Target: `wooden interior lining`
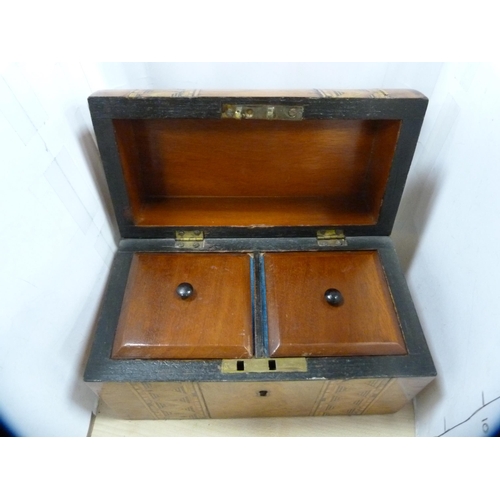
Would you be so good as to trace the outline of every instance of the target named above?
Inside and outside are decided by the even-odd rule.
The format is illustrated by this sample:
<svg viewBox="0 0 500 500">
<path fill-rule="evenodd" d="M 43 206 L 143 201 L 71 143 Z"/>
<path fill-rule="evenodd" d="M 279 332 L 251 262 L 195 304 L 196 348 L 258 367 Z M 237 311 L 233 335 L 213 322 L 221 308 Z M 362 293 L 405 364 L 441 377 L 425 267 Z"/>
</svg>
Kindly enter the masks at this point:
<svg viewBox="0 0 500 500">
<path fill-rule="evenodd" d="M 301 198 L 283 197 L 279 198 L 197 197 L 191 198 L 187 197 L 182 199 L 176 198 L 167 198 L 159 200 L 154 200 L 144 204 L 137 210 L 135 218 L 137 225 L 163 226 L 168 220 L 168 225 L 181 226 L 270 226 L 278 225 L 287 226 L 301 226 L 305 225 L 320 226 L 332 224 L 332 212 L 335 212 L 335 224 L 339 225 L 358 224 L 376 224 L 376 218 L 352 200 L 347 198 L 315 197 Z"/>
<path fill-rule="evenodd" d="M 392 161 L 401 121 L 359 120 L 307 120 L 296 122 L 256 120 L 171 119 L 167 120 L 114 120 L 116 137 L 135 224 L 139 226 L 241 226 L 262 225 L 266 226 L 376 224 Z"/>
<path fill-rule="evenodd" d="M 366 188 L 365 188 L 369 210 L 372 214 L 379 213 L 384 195 L 386 186 L 390 171 L 392 160 L 399 135 L 400 127 L 400 122 L 396 121 L 378 121 L 379 130 L 374 139 L 372 152 L 366 175 Z"/>
</svg>

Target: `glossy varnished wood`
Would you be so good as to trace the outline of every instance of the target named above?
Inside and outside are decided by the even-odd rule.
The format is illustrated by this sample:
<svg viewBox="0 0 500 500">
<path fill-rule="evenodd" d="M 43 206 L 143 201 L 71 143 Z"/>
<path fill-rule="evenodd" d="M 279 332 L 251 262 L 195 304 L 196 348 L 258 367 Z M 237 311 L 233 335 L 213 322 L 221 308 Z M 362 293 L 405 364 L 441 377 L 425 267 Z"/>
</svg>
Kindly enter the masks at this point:
<svg viewBox="0 0 500 500">
<path fill-rule="evenodd" d="M 255 120 L 174 120 L 113 120 L 115 132 L 135 224 L 139 226 L 244 226 L 263 225 L 272 226 L 373 224 L 377 222 L 386 183 L 388 178 L 397 141 L 400 124 L 398 120 L 311 120 L 294 122 Z"/>
<path fill-rule="evenodd" d="M 321 379 L 351 379 L 382 376 L 395 377 L 422 377 L 435 376 L 436 372 L 410 293 L 396 255 L 392 241 L 386 237 L 357 237 L 347 239 L 347 247 L 319 248 L 315 239 L 301 238 L 292 239 L 280 238 L 251 240 L 247 239 L 207 240 L 204 251 L 225 253 L 282 251 L 287 252 L 313 252 L 330 253 L 377 249 L 399 317 L 408 353 L 404 355 L 316 357 L 307 360 L 308 374 L 289 372 L 250 373 L 238 372 L 230 375 L 232 381 L 252 381 Z M 133 255 L 138 252 L 172 252 L 187 254 L 186 250 L 176 249 L 173 240 L 146 240 L 122 241 L 114 260 L 106 293 L 96 327 L 95 339 L 84 375 L 87 382 L 125 381 L 222 381 L 227 380 L 227 375 L 221 374 L 221 360 L 157 360 L 111 359 L 111 353 Z M 261 331 L 261 295 L 257 287 L 255 310 L 258 330 Z M 256 268 L 260 267 L 256 258 Z"/>
<path fill-rule="evenodd" d="M 101 411 L 113 416 L 128 419 L 145 419 L 149 420 L 168 419 L 197 419 L 210 418 L 198 384 L 189 382 L 179 383 L 175 382 L 161 383 L 142 383 L 132 382 L 130 383 L 111 383 L 105 384 L 99 390 L 101 402 Z"/>
<path fill-rule="evenodd" d="M 251 356 L 253 348 L 251 298 L 250 256 L 229 254 L 157 254 L 137 253 L 133 257 L 113 348 L 113 359 L 187 359 L 244 358 Z M 185 300 L 181 299 L 176 292 L 178 285 L 184 282 L 190 283 L 194 289 L 193 296 Z"/>
<path fill-rule="evenodd" d="M 427 104 L 425 96 L 413 90 L 315 90 L 271 91 L 127 90 L 97 92 L 88 99 L 100 152 L 111 192 L 120 233 L 125 238 L 171 237 L 176 228 L 191 226 L 203 227 L 214 237 L 270 237 L 275 227 L 281 235 L 287 231 L 289 236 L 309 236 L 324 225 L 341 225 L 347 235 L 388 235 L 391 231 Z M 203 213 L 206 220 L 193 221 L 193 214 L 184 212 L 187 197 L 192 201 L 196 198 L 190 193 L 185 196 L 161 195 L 159 204 L 147 193 L 148 181 L 155 184 L 157 166 L 147 165 L 151 157 L 158 158 L 155 152 L 165 147 L 160 144 L 151 144 L 135 124 L 142 122 L 154 129 L 153 122 L 198 121 L 228 122 L 236 131 L 255 126 L 265 132 L 265 126 L 274 127 L 276 122 L 258 121 L 221 120 L 221 109 L 226 104 L 236 104 L 244 105 L 304 107 L 303 120 L 297 123 L 285 122 L 277 126 L 305 124 L 304 131 L 317 126 L 320 136 L 322 126 L 327 128 L 336 122 L 363 124 L 361 135 L 351 134 L 354 143 L 364 135 L 373 137 L 370 161 L 366 166 L 365 184 L 361 185 L 360 196 L 336 196 L 330 193 L 324 198 L 317 191 L 311 198 L 323 199 L 322 217 L 314 217 L 318 210 L 312 207 L 304 196 L 302 201 L 294 193 L 302 216 L 279 218 L 287 212 L 287 204 L 272 207 L 272 196 L 243 196 L 236 192 L 229 194 L 240 201 L 219 206 L 220 196 L 206 196 L 204 203 L 192 209 Z M 224 157 L 223 148 L 228 147 L 228 158 L 239 149 L 244 163 L 255 157 L 243 141 L 213 142 L 222 149 L 209 147 L 206 158 Z M 294 145 L 306 142 L 304 151 L 315 150 L 305 141 L 295 140 L 295 131 L 283 144 L 288 144 L 283 161 L 293 163 L 305 155 L 294 150 Z M 206 151 L 190 144 L 187 159 Z M 311 179 L 319 174 L 327 184 L 331 173 L 320 169 Z M 340 185 L 351 176 L 348 170 L 334 183 Z M 353 167 L 355 173 L 364 161 L 358 156 Z M 367 152 L 361 139 L 358 144 L 360 153 Z M 232 166 L 238 175 L 247 173 L 238 170 L 238 162 Z M 285 184 L 294 177 L 287 174 L 281 181 Z M 258 162 L 251 167 L 258 173 L 262 168 Z M 130 148 L 138 139 L 140 148 L 135 151 Z M 218 165 L 205 162 L 217 174 Z M 308 186 L 307 174 L 298 183 Z M 267 210 L 259 212 L 255 207 L 264 205 Z M 157 181 L 165 186 L 163 173 Z M 170 162 L 174 149 L 166 154 Z M 187 127 L 180 122 L 179 133 Z M 300 219 L 299 225 L 289 225 Z M 265 198 L 263 205 L 257 202 Z"/>
<path fill-rule="evenodd" d="M 398 319 L 377 251 L 346 252 L 330 253 L 269 253 L 264 255 L 267 306 L 269 349 L 271 356 L 337 356 L 406 354 L 406 350 Z M 338 306 L 329 305 L 324 296 L 325 291 L 332 288 L 340 291 L 344 299 L 343 304 Z"/>
<path fill-rule="evenodd" d="M 125 419 L 145 419 L 150 420 L 179 419 L 231 418 L 354 415 L 384 414 L 397 412 L 407 404 L 419 391 L 429 383 L 433 378 L 371 378 L 352 380 L 311 380 L 280 382 L 196 382 L 106 383 L 99 387 L 94 387 L 101 399 L 100 411 L 105 415 Z"/>
<path fill-rule="evenodd" d="M 319 383 L 314 381 L 303 381 L 299 382 L 253 382 L 227 383 L 223 384 L 206 382 L 199 384 L 207 406 L 207 410 L 212 418 L 274 417 L 279 416 L 307 416 L 311 414 L 324 382 Z"/>
<path fill-rule="evenodd" d="M 126 99 L 146 102 L 169 99 L 179 100 L 197 98 L 249 98 L 253 99 L 272 98 L 280 101 L 284 98 L 322 99 L 326 98 L 339 100 L 356 99 L 370 100 L 372 99 L 383 100 L 406 99 L 425 99 L 424 95 L 416 90 L 408 89 L 346 89 L 342 90 L 334 89 L 234 89 L 230 90 L 214 89 L 142 89 L 137 90 L 115 89 L 111 90 L 101 90 L 94 93 L 91 98 L 104 98 Z"/>
<path fill-rule="evenodd" d="M 401 123 L 400 121 L 383 121 L 380 126 L 380 132 L 376 135 L 371 153 L 369 165 L 366 172 L 367 178 L 366 183 L 367 191 L 367 204 L 370 212 L 378 215 L 386 190 L 396 146 L 399 138 Z"/>
<path fill-rule="evenodd" d="M 164 226 L 167 221 L 175 226 L 185 227 L 230 226 L 245 226 L 250 227 L 274 226 L 279 223 L 284 226 L 302 226 L 306 220 L 308 225 L 323 226 L 333 225 L 332 213 L 336 225 L 352 224 L 365 225 L 373 224 L 377 221 L 372 213 L 368 213 L 364 204 L 345 197 L 305 197 L 301 198 L 283 197 L 229 197 L 192 197 L 155 199 L 140 205 L 136 212 L 136 221 L 137 225 L 158 226 Z"/>
</svg>

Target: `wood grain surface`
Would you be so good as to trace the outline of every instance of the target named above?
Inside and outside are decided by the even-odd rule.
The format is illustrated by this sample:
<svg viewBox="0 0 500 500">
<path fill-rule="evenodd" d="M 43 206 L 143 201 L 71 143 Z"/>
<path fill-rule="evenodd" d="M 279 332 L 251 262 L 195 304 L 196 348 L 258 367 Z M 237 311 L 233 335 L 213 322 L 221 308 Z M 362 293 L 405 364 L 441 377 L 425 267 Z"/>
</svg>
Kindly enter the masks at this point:
<svg viewBox="0 0 500 500">
<path fill-rule="evenodd" d="M 377 251 L 347 251 L 326 253 L 268 253 L 264 255 L 267 304 L 269 348 L 271 356 L 337 356 L 405 354 L 406 350 L 399 323 Z M 332 306 L 325 301 L 324 292 L 331 288 L 339 289 L 345 299 L 341 306 Z"/>
<path fill-rule="evenodd" d="M 307 416 L 311 414 L 324 382 L 310 381 L 301 381 L 299 382 L 264 382 L 214 383 L 206 382 L 199 384 L 211 418 L 233 418 L 289 416 Z"/>
<path fill-rule="evenodd" d="M 274 226 L 280 224 L 284 226 L 301 226 L 305 225 L 322 226 L 355 224 L 356 225 L 368 225 L 376 223 L 376 219 L 372 213 L 366 211 L 365 205 L 346 197 L 305 197 L 301 198 L 285 197 L 199 197 L 153 199 L 138 206 L 135 218 L 135 224 L 143 226 L 164 226 L 170 224 L 183 227 L 232 226 Z"/>
<path fill-rule="evenodd" d="M 131 99 L 168 98 L 224 97 L 228 98 L 241 97 L 247 98 L 268 97 L 280 98 L 287 97 L 298 97 L 312 99 L 324 98 L 347 99 L 399 99 L 420 99 L 424 97 L 420 92 L 410 89 L 291 89 L 225 89 L 216 90 L 202 89 L 143 89 L 137 90 L 115 89 L 113 90 L 103 90 L 95 92 L 91 97 L 119 97 Z"/>
<path fill-rule="evenodd" d="M 167 120 L 113 120 L 116 138 L 134 219 L 137 225 L 188 226 L 305 225 L 376 224 L 392 162 L 400 125 L 398 120 L 307 120 L 295 122 L 256 120 L 171 119 Z"/>
<path fill-rule="evenodd" d="M 244 358 L 251 357 L 253 348 L 251 299 L 250 256 L 246 254 L 172 254 L 138 253 L 133 257 L 113 349 L 113 358 L 174 359 Z M 186 281 L 194 287 L 194 295 L 183 301 L 176 293 L 177 286 Z"/>
<path fill-rule="evenodd" d="M 433 378 L 421 378 L 375 378 L 344 380 L 329 380 L 270 382 L 150 382 L 104 383 L 100 389 L 100 413 L 115 418 L 155 420 L 174 419 L 249 418 L 382 414 L 398 412 Z"/>
<path fill-rule="evenodd" d="M 209 418 L 198 384 L 190 382 L 145 383 L 132 382 L 128 383 L 105 383 L 100 391 L 100 409 L 103 413 L 129 419 L 159 420 L 166 419 L 198 419 Z"/>
</svg>

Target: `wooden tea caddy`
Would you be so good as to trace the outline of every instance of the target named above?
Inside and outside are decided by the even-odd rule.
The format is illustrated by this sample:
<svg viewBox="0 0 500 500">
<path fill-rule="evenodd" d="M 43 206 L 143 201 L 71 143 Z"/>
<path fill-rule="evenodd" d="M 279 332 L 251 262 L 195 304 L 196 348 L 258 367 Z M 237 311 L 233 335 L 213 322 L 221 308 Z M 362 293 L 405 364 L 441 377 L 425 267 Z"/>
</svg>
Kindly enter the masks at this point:
<svg viewBox="0 0 500 500">
<path fill-rule="evenodd" d="M 297 416 L 388 413 L 398 411 L 437 375 L 390 236 L 428 101 L 421 93 L 409 90 L 344 91 L 293 91 L 289 92 L 125 91 L 98 92 L 89 98 L 90 111 L 122 239 L 114 260 L 84 378 L 100 396 L 101 410 L 125 419 L 162 419 Z"/>
</svg>

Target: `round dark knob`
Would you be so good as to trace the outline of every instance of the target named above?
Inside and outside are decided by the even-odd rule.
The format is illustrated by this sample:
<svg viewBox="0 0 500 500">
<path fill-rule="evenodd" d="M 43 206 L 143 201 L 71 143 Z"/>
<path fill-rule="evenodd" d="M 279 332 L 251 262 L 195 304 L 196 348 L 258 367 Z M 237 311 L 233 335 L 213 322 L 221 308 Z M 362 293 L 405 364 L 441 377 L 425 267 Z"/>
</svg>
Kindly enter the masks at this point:
<svg viewBox="0 0 500 500">
<path fill-rule="evenodd" d="M 187 299 L 193 295 L 194 291 L 193 286 L 189 283 L 184 283 L 186 282 L 179 284 L 176 290 L 177 293 L 179 297 L 183 300 Z"/>
<path fill-rule="evenodd" d="M 327 303 L 333 306 L 338 306 L 342 305 L 344 301 L 342 295 L 340 291 L 334 288 L 326 290 L 326 291 L 324 295 L 325 299 L 326 299 Z"/>
</svg>

